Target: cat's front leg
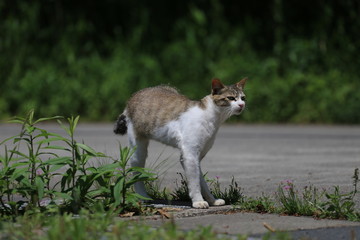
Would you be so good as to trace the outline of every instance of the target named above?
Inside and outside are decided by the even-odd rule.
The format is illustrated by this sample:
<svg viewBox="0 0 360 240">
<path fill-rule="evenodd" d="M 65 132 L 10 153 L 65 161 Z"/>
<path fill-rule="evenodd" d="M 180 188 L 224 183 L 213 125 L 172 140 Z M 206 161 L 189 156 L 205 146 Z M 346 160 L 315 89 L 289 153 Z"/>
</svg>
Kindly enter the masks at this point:
<svg viewBox="0 0 360 240">
<path fill-rule="evenodd" d="M 209 208 L 209 206 L 208 202 L 204 201 L 203 197 L 201 193 L 201 174 L 199 157 L 194 154 L 188 153 L 183 153 L 180 161 L 184 169 L 188 184 L 189 194 L 190 197 L 192 201 L 192 206 L 195 208 Z"/>
</svg>

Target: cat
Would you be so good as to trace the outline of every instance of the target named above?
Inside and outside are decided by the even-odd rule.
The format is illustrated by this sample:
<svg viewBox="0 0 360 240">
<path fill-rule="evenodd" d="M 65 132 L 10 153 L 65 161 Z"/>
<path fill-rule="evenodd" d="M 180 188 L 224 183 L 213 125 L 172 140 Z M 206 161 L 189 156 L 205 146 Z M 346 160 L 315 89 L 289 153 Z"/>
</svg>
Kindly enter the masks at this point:
<svg viewBox="0 0 360 240">
<path fill-rule="evenodd" d="M 173 87 L 162 85 L 154 87 L 146 88 L 137 92 L 130 98 L 124 111 L 118 118 L 115 124 L 114 133 L 123 135 L 128 133 L 129 143 L 131 147 L 136 147 L 135 152 L 130 161 L 132 166 L 140 167 L 144 167 L 147 156 L 147 149 L 150 139 L 152 139 L 173 147 L 180 149 L 181 153 L 180 161 L 185 173 L 188 184 L 189 192 L 193 208 L 208 208 L 209 205 L 216 206 L 225 205 L 224 199 L 216 199 L 211 193 L 203 176 L 199 162 L 203 159 L 214 143 L 215 137 L 221 123 L 222 123 L 231 116 L 241 114 L 245 108 L 245 95 L 243 91 L 247 78 L 242 79 L 237 83 L 226 87 L 220 80 L 216 78 L 212 80 L 212 88 L 211 93 L 199 101 L 194 101 L 181 94 Z M 143 181 L 135 184 L 135 191 L 144 197 L 148 197 Z"/>
</svg>

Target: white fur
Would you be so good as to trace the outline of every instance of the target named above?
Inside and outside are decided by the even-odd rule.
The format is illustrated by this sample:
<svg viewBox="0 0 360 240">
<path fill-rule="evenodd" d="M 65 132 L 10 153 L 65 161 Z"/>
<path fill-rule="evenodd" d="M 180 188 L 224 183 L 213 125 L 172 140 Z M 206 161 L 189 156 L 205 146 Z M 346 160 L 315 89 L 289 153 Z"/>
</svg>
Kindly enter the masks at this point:
<svg viewBox="0 0 360 240">
<path fill-rule="evenodd" d="M 206 99 L 206 108 L 204 109 L 197 106 L 192 107 L 180 115 L 178 119 L 170 121 L 165 125 L 154 130 L 150 138 L 171 146 L 178 148 L 181 152 L 181 163 L 188 181 L 189 192 L 194 208 L 207 208 L 211 205 L 223 205 L 226 203 L 221 199 L 215 199 L 208 187 L 201 171 L 200 162 L 211 148 L 214 142 L 216 134 L 219 128 L 220 124 L 232 115 L 241 113 L 246 104 L 239 97 L 237 101 L 233 101 L 229 107 L 220 107 L 215 105 L 209 95 Z M 136 146 L 137 148 L 131 162 L 133 166 L 144 167 L 147 154 L 147 148 L 149 139 L 140 138 L 136 137 L 131 120 L 128 118 L 128 134 L 131 146 Z M 135 184 L 135 190 L 140 194 L 147 197 L 145 189 L 144 183 L 140 182 Z M 238 104 L 245 104 L 242 108 Z"/>
</svg>

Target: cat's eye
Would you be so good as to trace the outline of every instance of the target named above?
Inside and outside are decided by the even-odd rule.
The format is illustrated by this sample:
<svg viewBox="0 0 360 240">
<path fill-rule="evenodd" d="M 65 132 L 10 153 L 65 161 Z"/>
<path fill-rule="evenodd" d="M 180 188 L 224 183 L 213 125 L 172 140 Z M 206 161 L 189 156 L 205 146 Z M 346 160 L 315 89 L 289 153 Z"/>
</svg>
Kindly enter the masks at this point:
<svg viewBox="0 0 360 240">
<path fill-rule="evenodd" d="M 237 99 L 234 97 L 229 96 L 229 97 L 226 98 L 231 101 L 235 101 Z"/>
<path fill-rule="evenodd" d="M 243 95 L 241 98 L 242 101 L 245 101 L 246 99 L 245 95 L 244 97 Z"/>
</svg>

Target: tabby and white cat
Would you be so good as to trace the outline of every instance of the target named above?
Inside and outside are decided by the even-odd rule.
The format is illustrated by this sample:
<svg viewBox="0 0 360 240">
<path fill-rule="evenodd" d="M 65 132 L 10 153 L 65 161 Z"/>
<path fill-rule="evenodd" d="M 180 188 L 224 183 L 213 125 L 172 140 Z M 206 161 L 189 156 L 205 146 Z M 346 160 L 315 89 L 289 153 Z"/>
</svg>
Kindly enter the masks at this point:
<svg viewBox="0 0 360 240">
<path fill-rule="evenodd" d="M 233 85 L 226 86 L 218 79 L 212 79 L 212 93 L 199 101 L 193 101 L 182 95 L 174 88 L 167 86 L 160 86 L 147 88 L 137 92 L 130 98 L 124 111 L 118 118 L 114 128 L 114 133 L 123 135 L 127 132 L 131 148 L 136 146 L 136 151 L 132 157 L 131 162 L 132 166 L 144 167 L 147 156 L 147 149 L 150 138 L 165 144 L 178 148 L 181 152 L 181 158 L 180 160 L 188 182 L 189 194 L 194 208 L 207 208 L 211 205 L 225 205 L 224 199 L 215 199 L 211 193 L 203 177 L 200 165 L 201 161 L 213 145 L 215 137 L 221 123 L 233 115 L 238 115 L 245 109 L 245 96 L 243 90 L 247 79 L 245 78 Z M 143 181 L 135 184 L 135 188 L 136 192 L 143 196 L 148 197 Z"/>
</svg>

